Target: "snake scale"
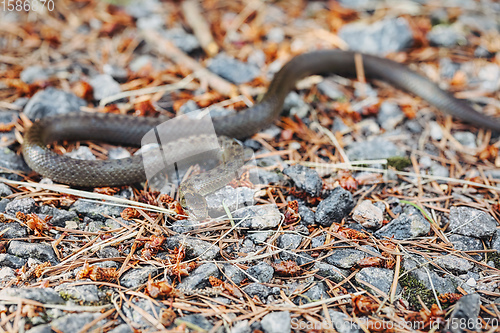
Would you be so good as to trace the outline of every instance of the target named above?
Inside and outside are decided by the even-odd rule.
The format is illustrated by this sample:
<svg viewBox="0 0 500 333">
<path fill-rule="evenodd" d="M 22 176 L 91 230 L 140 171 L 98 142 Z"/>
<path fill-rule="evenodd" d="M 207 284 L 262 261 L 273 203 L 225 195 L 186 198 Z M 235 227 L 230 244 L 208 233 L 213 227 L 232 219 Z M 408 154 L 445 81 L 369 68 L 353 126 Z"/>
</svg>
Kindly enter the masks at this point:
<svg viewBox="0 0 500 333">
<path fill-rule="evenodd" d="M 79 160 L 56 154 L 48 148 L 47 144 L 59 140 L 94 140 L 133 146 L 141 145 L 141 139 L 149 130 L 158 125 L 164 120 L 156 118 L 125 116 L 125 115 L 81 112 L 43 118 L 35 122 L 25 133 L 22 148 L 24 159 L 31 168 L 38 173 L 55 181 L 81 187 L 114 186 L 129 184 L 146 180 L 146 177 L 141 155 L 123 159 L 100 161 Z M 213 123 L 216 135 L 240 139 L 249 137 L 271 124 L 281 112 L 285 98 L 294 87 L 297 81 L 309 75 L 331 73 L 348 77 L 356 76 L 355 52 L 336 50 L 320 50 L 296 56 L 287 63 L 274 77 L 266 93 L 260 102 L 250 108 L 230 115 L 214 118 Z M 432 82 L 401 64 L 384 58 L 363 54 L 362 61 L 366 78 L 383 80 L 398 88 L 417 95 L 436 107 L 441 111 L 483 128 L 500 131 L 500 122 L 476 111 L 466 103 L 455 98 Z M 180 123 L 179 128 L 189 128 L 191 135 L 197 136 L 197 121 L 187 120 L 185 124 Z M 177 136 L 173 128 L 172 138 Z"/>
</svg>

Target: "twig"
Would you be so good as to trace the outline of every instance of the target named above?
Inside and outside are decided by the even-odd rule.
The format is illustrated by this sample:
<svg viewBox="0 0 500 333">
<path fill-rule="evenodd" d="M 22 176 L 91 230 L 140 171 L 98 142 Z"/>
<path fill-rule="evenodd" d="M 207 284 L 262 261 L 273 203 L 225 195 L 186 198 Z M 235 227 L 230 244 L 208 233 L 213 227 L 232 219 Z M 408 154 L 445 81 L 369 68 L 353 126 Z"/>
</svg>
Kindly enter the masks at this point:
<svg viewBox="0 0 500 333">
<path fill-rule="evenodd" d="M 192 29 L 194 34 L 197 38 L 201 46 L 210 58 L 218 53 L 219 48 L 212 36 L 210 26 L 202 14 L 200 10 L 199 2 L 196 0 L 187 0 L 182 3 L 181 7 L 184 16 L 187 22 Z"/>
</svg>

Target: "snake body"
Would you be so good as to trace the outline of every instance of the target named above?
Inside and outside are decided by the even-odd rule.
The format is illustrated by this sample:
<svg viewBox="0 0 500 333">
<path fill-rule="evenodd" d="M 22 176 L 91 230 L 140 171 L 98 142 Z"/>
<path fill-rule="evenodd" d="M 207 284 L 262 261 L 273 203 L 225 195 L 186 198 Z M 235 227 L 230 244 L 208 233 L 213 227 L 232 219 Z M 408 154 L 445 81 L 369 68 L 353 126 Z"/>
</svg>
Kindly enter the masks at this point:
<svg viewBox="0 0 500 333">
<path fill-rule="evenodd" d="M 43 118 L 33 123 L 24 136 L 22 151 L 25 161 L 36 172 L 55 181 L 81 187 L 114 186 L 129 184 L 146 180 L 142 155 L 123 159 L 100 161 L 79 160 L 56 154 L 47 147 L 48 143 L 60 140 L 94 140 L 133 146 L 140 145 L 142 137 L 150 130 L 165 120 L 156 118 L 136 117 L 116 114 L 88 113 L 81 112 Z M 216 135 L 240 139 L 251 136 L 272 123 L 281 112 L 285 98 L 294 87 L 297 81 L 309 75 L 332 73 L 349 77 L 356 76 L 355 52 L 335 50 L 322 50 L 296 56 L 285 65 L 274 77 L 266 93 L 260 102 L 252 107 L 237 113 L 212 119 Z M 500 122 L 476 111 L 466 103 L 455 98 L 432 82 L 403 65 L 390 60 L 370 55 L 362 55 L 365 76 L 370 79 L 380 79 L 420 97 L 444 112 L 483 128 L 500 131 Z M 178 127 L 183 129 L 182 136 L 186 135 L 185 129 L 189 129 L 190 135 L 197 136 L 197 122 L 192 120 L 186 120 L 185 124 L 180 123 Z M 176 137 L 175 129 L 172 129 L 171 137 Z"/>
</svg>

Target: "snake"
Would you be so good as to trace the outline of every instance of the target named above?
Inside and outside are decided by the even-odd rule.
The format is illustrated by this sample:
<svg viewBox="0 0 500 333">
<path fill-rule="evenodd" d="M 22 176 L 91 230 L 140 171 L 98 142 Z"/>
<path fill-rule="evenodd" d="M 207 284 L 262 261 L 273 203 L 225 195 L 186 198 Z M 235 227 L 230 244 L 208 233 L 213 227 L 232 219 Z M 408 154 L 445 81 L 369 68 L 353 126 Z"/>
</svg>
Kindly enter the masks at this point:
<svg viewBox="0 0 500 333">
<path fill-rule="evenodd" d="M 500 132 L 500 123 L 493 118 L 477 111 L 467 103 L 456 98 L 433 82 L 402 64 L 382 57 L 350 51 L 332 49 L 314 51 L 295 56 L 275 74 L 266 92 L 260 101 L 251 107 L 235 113 L 212 118 L 213 126 L 217 136 L 239 139 L 245 139 L 267 127 L 281 114 L 285 98 L 295 87 L 296 82 L 310 75 L 334 74 L 346 77 L 356 77 L 358 70 L 355 59 L 358 53 L 361 57 L 365 78 L 385 81 L 397 88 L 418 96 L 441 111 L 479 127 Z M 34 122 L 25 132 L 22 145 L 22 153 L 27 164 L 34 171 L 57 182 L 79 187 L 120 186 L 145 181 L 146 177 L 142 155 L 113 160 L 80 160 L 57 154 L 48 147 L 50 143 L 61 140 L 92 140 L 131 146 L 139 146 L 144 135 L 149 131 L 164 122 L 162 118 L 144 117 L 105 113 L 72 112 L 67 114 L 45 117 Z M 230 168 L 225 171 L 216 170 L 209 176 L 214 176 L 216 180 L 205 178 L 206 187 L 195 189 L 188 183 L 183 190 L 185 195 L 195 195 L 190 199 L 195 202 L 208 192 L 213 192 L 227 180 L 228 175 L 234 171 Z M 200 128 L 197 122 L 192 119 L 180 120 L 177 128 L 171 128 L 171 137 L 193 137 L 195 142 Z M 171 149 L 175 149 L 175 143 Z"/>
</svg>

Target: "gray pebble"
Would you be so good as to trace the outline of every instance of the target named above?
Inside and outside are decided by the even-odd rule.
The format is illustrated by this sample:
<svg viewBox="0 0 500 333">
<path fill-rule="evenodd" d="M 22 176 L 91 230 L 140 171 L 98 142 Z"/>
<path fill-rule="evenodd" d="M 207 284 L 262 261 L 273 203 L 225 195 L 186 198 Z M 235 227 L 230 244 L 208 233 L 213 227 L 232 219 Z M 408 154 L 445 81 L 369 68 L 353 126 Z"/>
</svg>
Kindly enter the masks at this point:
<svg viewBox="0 0 500 333">
<path fill-rule="evenodd" d="M 383 219 L 383 211 L 372 203 L 370 200 L 365 200 L 355 208 L 352 215 L 353 220 L 359 223 L 364 227 L 370 229 L 378 229 L 382 225 Z"/>
<path fill-rule="evenodd" d="M 264 262 L 261 262 L 247 269 L 246 273 L 250 275 L 256 279 L 260 282 L 265 283 L 270 282 L 273 277 L 274 272 L 274 268 L 270 265 Z"/>
<path fill-rule="evenodd" d="M 26 260 L 13 255 L 8 254 L 4 253 L 0 253 L 0 267 L 9 267 L 15 269 L 21 268 L 21 267 L 25 265 L 27 261 Z"/>
<path fill-rule="evenodd" d="M 43 262 L 49 261 L 52 265 L 56 265 L 59 261 L 55 254 L 53 249 L 50 245 L 43 243 L 31 243 L 19 241 L 11 241 L 8 248 L 7 252 L 12 255 L 27 259 L 32 258 L 39 260 Z"/>
<path fill-rule="evenodd" d="M 447 323 L 446 329 L 453 333 L 461 333 L 467 331 L 480 331 L 482 327 L 481 322 L 478 318 L 481 304 L 480 295 L 476 293 L 473 293 L 462 296 L 455 305 L 453 310 Z M 463 323 L 463 325 L 453 325 L 453 323 Z"/>
<path fill-rule="evenodd" d="M 267 204 L 263 205 L 253 206 L 243 208 L 233 213 L 233 217 L 236 223 L 240 222 L 240 219 L 246 218 L 240 225 L 240 227 L 253 229 L 254 230 L 259 230 L 270 229 L 276 227 L 279 223 L 281 219 L 281 214 L 278 209 L 276 205 L 272 204 Z"/>
<path fill-rule="evenodd" d="M 213 58 L 212 58 L 208 65 L 208 69 L 233 83 L 237 84 L 241 84 L 252 81 L 254 79 L 260 74 L 260 70 L 254 65 L 242 62 L 225 54 L 220 54 Z"/>
<path fill-rule="evenodd" d="M 36 93 L 29 101 L 24 109 L 24 114 L 32 120 L 39 119 L 48 116 L 64 114 L 66 113 L 79 111 L 81 107 L 87 105 L 86 101 L 71 93 L 50 87 Z"/>
<path fill-rule="evenodd" d="M 219 254 L 220 248 L 216 245 L 214 245 L 210 242 L 204 241 L 194 237 L 189 237 L 181 235 L 175 235 L 177 236 L 168 237 L 166 241 L 166 247 L 172 250 L 176 247 L 179 248 L 182 246 L 184 247 L 186 256 L 189 259 L 198 258 L 198 256 L 200 260 L 212 260 Z"/>
<path fill-rule="evenodd" d="M 32 198 L 23 198 L 19 199 L 17 198 L 9 202 L 6 206 L 6 213 L 12 216 L 16 216 L 16 213 L 19 212 L 26 214 L 34 213 L 35 212 L 37 208 L 35 200 Z"/>
<path fill-rule="evenodd" d="M 71 297 L 73 299 L 87 303 L 92 303 L 99 302 L 100 298 L 99 297 L 99 291 L 96 285 L 71 285 L 71 283 L 65 283 L 55 287 L 55 291 L 56 291 L 63 295 Z"/>
<path fill-rule="evenodd" d="M 138 268 L 126 271 L 120 278 L 120 284 L 128 288 L 136 288 L 144 284 L 148 281 L 148 277 L 157 275 L 159 273 L 160 269 L 154 266 L 148 266 L 144 267 Z"/>
<path fill-rule="evenodd" d="M 297 257 L 293 254 L 289 252 L 295 252 L 292 250 L 294 250 L 298 248 L 302 241 L 302 236 L 297 234 L 293 234 L 285 233 L 287 234 L 280 235 L 277 240 L 277 246 L 282 249 L 286 250 L 280 253 L 280 258 L 283 260 L 287 260 L 294 259 Z"/>
<path fill-rule="evenodd" d="M 5 288 L 0 291 L 0 296 L 7 296 L 14 297 L 23 298 L 35 301 L 46 304 L 63 304 L 65 303 L 59 294 L 54 289 L 48 288 Z"/>
<path fill-rule="evenodd" d="M 381 127 L 387 130 L 391 130 L 395 128 L 398 124 L 402 122 L 405 117 L 404 113 L 401 111 L 400 107 L 396 103 L 388 102 L 383 102 L 380 107 L 379 111 L 377 115 L 377 120 Z"/>
<path fill-rule="evenodd" d="M 389 269 L 380 268 L 376 267 L 368 267 L 360 270 L 355 276 L 356 280 L 359 284 L 361 288 L 368 290 L 375 294 L 379 294 L 366 285 L 361 282 L 363 281 L 373 286 L 388 295 L 391 287 L 394 275 L 393 271 Z M 398 282 L 397 291 L 398 292 L 402 289 Z"/>
<path fill-rule="evenodd" d="M 308 168 L 298 164 L 297 164 L 284 169 L 283 172 L 286 175 L 291 178 L 297 188 L 305 192 L 309 195 L 313 197 L 317 197 L 321 192 L 322 187 L 323 183 L 316 170 Z"/>
<path fill-rule="evenodd" d="M 275 311 L 268 314 L 262 318 L 261 323 L 263 329 L 265 333 L 291 333 L 291 319 L 289 311 Z"/>
<path fill-rule="evenodd" d="M 89 83 L 93 87 L 94 97 L 95 101 L 100 101 L 100 100 L 117 94 L 121 92 L 121 88 L 119 83 L 114 80 L 113 77 L 107 74 L 102 74 L 96 76 L 91 79 Z"/>
<path fill-rule="evenodd" d="M 331 226 L 333 222 L 340 223 L 344 217 L 348 215 L 354 207 L 354 203 L 353 198 L 351 193 L 345 190 L 341 187 L 336 187 L 325 200 L 321 201 L 317 208 L 315 215 L 315 221 L 319 224 L 325 227 Z"/>
<path fill-rule="evenodd" d="M 185 290 L 190 291 L 196 289 L 202 289 L 206 287 L 210 286 L 209 280 L 208 280 L 210 276 L 219 277 L 220 274 L 217 265 L 210 263 L 205 263 L 198 267 L 193 271 L 191 272 L 189 276 L 184 278 L 178 286 L 178 290 Z"/>
<path fill-rule="evenodd" d="M 427 34 L 427 38 L 431 45 L 449 47 L 457 45 L 467 45 L 467 40 L 463 33 L 458 28 L 456 25 L 446 26 L 448 25 L 436 25 Z"/>
<path fill-rule="evenodd" d="M 420 211 L 413 207 L 406 207 L 404 213 L 400 214 L 397 218 L 393 220 L 374 233 L 377 238 L 381 238 L 385 237 L 399 239 L 399 240 L 410 239 L 417 237 L 426 235 L 430 230 L 430 223 L 420 212 Z"/>
<path fill-rule="evenodd" d="M 358 22 L 346 24 L 339 30 L 339 37 L 348 43 L 351 50 L 380 55 L 384 55 L 388 53 L 400 51 L 412 45 L 413 41 L 413 35 L 407 21 L 402 18 L 397 18 L 393 19 L 386 19 L 370 24 Z"/>
<path fill-rule="evenodd" d="M 481 238 L 489 238 L 495 234 L 497 224 L 494 218 L 489 214 L 484 211 L 464 206 L 454 206 L 450 208 L 449 223 L 449 229 L 454 233 L 466 236 Z"/>
<path fill-rule="evenodd" d="M 392 142 L 382 138 L 375 138 L 375 139 L 366 141 L 356 142 L 351 144 L 347 147 L 346 152 L 350 160 L 383 159 L 391 157 L 401 157 L 405 156 L 405 152 L 400 149 Z"/>
</svg>

